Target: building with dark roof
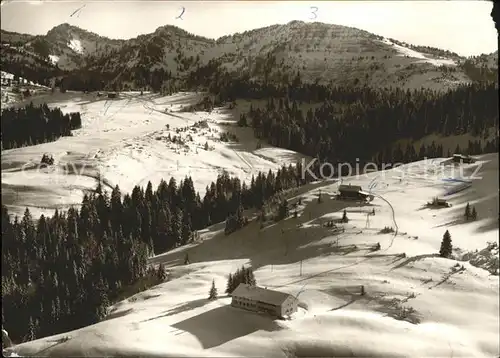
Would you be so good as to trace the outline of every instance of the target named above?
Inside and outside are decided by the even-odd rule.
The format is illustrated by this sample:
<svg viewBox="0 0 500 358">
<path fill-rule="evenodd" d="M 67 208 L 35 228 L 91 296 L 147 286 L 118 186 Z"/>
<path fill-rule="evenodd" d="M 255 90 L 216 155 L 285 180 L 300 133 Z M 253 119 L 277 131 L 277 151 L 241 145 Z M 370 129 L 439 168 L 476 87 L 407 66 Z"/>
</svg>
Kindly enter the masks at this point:
<svg viewBox="0 0 500 358">
<path fill-rule="evenodd" d="M 369 193 L 362 191 L 362 187 L 357 185 L 352 185 L 348 184 L 350 185 L 339 185 L 338 192 L 339 190 L 338 199 L 361 200 L 371 199 Z"/>
<path fill-rule="evenodd" d="M 453 157 L 453 162 L 456 163 L 461 163 L 468 164 L 473 163 L 475 162 L 475 158 L 471 157 L 472 156 L 458 154 L 454 154 Z"/>
<path fill-rule="evenodd" d="M 279 317 L 283 317 L 291 314 L 297 311 L 298 301 L 293 295 L 260 287 L 247 285 L 242 283 L 231 293 L 232 299 L 231 306 L 257 312 L 267 313 L 272 316 Z"/>
</svg>

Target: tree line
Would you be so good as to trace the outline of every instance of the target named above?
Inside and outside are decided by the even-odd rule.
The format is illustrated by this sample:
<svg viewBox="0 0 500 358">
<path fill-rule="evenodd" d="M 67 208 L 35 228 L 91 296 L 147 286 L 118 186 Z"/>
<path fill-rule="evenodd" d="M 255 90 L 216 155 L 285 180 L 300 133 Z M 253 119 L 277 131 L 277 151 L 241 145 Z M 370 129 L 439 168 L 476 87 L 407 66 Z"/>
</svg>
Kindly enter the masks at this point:
<svg viewBox="0 0 500 358">
<path fill-rule="evenodd" d="M 64 73 L 57 65 L 54 65 L 49 61 L 37 56 L 12 47 L 2 46 L 2 55 L 0 58 L 0 64 L 3 71 L 10 73 L 16 76 L 24 78 L 37 84 L 48 86 L 50 85 L 50 79 Z"/>
<path fill-rule="evenodd" d="M 63 114 L 60 108 L 51 109 L 45 104 L 35 107 L 32 102 L 23 108 L 8 108 L 2 110 L 1 121 L 2 149 L 9 149 L 38 144 L 54 141 L 63 136 L 70 136 L 72 130 L 81 128 L 81 117 L 79 112 Z"/>
<path fill-rule="evenodd" d="M 252 268 L 243 266 L 237 269 L 235 273 L 230 273 L 227 280 L 225 293 L 229 295 L 242 283 L 251 286 L 256 286 L 257 282 Z"/>
<path fill-rule="evenodd" d="M 99 183 L 94 193 L 85 194 L 80 209 L 71 208 L 66 212 L 56 211 L 52 217 L 42 215 L 36 221 L 27 208 L 22 218 L 16 217 L 12 220 L 6 207 L 2 206 L 2 324 L 8 331 L 11 338 L 16 342 L 39 338 L 75 329 L 97 322 L 106 315 L 106 307 L 120 296 L 120 292 L 147 279 L 154 284 L 165 278 L 165 271 L 162 266 L 156 271 L 147 268 L 147 260 L 150 255 L 160 253 L 196 239 L 196 231 L 209 225 L 223 220 L 244 208 L 260 207 L 277 192 L 304 184 L 310 179 L 303 180 L 300 165 L 285 167 L 276 172 L 260 173 L 252 179 L 248 185 L 224 172 L 207 188 L 203 201 L 194 189 L 192 179 L 187 177 L 179 183 L 172 177 L 167 184 L 163 179 L 154 191 L 150 181 L 145 189 L 137 186 L 129 193 L 122 196 L 118 185 L 108 194 Z"/>
<path fill-rule="evenodd" d="M 428 157 L 443 156 L 442 147 L 432 144 L 416 153 L 412 142 L 431 134 L 440 134 L 445 136 L 469 133 L 475 136 L 486 136 L 489 130 L 498 126 L 497 91 L 495 84 L 473 84 L 440 95 L 428 90 L 405 91 L 398 89 L 390 91 L 360 88 L 355 101 L 349 96 L 327 100 L 315 108 L 310 108 L 304 113 L 299 100 L 292 100 L 286 97 L 277 99 L 269 98 L 265 108 L 250 108 L 248 113 L 241 115 L 239 125 L 252 127 L 257 138 L 266 140 L 272 145 L 289 149 L 332 163 L 376 162 L 381 163 L 407 162 Z M 498 148 L 498 135 L 481 149 L 472 143 L 469 149 L 477 155 L 487 149 Z M 402 139 L 409 139 L 409 144 L 404 148 L 397 142 Z"/>
<path fill-rule="evenodd" d="M 224 69 L 220 60 L 214 59 L 190 72 L 186 79 L 188 88 L 206 89 L 212 94 L 210 100 L 212 107 L 238 99 L 267 100 L 265 108 L 252 108 L 240 116 L 239 126 L 252 126 L 256 136 L 276 146 L 293 150 L 332 163 L 354 163 L 356 158 L 362 162 L 408 162 L 419 159 L 446 155 L 438 145 L 423 146 L 417 153 L 413 147 L 413 142 L 431 134 L 446 136 L 469 133 L 477 137 L 488 138 L 488 130 L 498 127 L 498 86 L 494 81 L 486 80 L 463 86 L 444 92 L 425 89 L 406 90 L 392 87 L 387 88 L 323 85 L 316 83 L 302 83 L 300 71 L 288 79 L 278 83 L 267 80 L 260 81 L 252 79 L 245 71 L 235 78 Z M 463 148 L 456 148 L 456 152 L 479 154 L 498 150 L 498 134 L 484 143 Z M 403 138 L 410 142 L 406 147 L 398 143 Z"/>
</svg>

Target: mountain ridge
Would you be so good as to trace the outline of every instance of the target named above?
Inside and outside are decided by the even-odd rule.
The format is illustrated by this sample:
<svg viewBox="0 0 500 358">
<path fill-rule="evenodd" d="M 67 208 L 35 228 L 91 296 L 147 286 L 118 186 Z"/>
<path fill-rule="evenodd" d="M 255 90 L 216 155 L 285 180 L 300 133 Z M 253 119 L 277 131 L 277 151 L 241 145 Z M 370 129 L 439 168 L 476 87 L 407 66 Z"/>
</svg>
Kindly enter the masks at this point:
<svg viewBox="0 0 500 358">
<path fill-rule="evenodd" d="M 173 28 L 178 29 L 192 36 L 203 38 L 207 40 L 217 42 L 228 37 L 236 36 L 255 31 L 293 24 L 321 24 L 329 26 L 335 26 L 355 29 L 369 33 L 369 31 L 350 26 L 317 22 L 312 22 L 310 23 L 299 20 L 293 20 L 285 24 L 275 24 L 241 32 L 237 32 L 231 33 L 214 38 L 193 34 L 192 34 L 178 26 L 169 24 L 160 26 L 152 32 L 143 33 L 127 38 L 115 38 L 98 34 L 90 30 L 74 25 L 72 25 L 66 22 L 55 26 L 44 34 L 37 34 L 21 33 L 9 30 L 1 29 L 2 36 L 6 36 L 11 35 L 31 37 L 45 36 L 55 29 L 67 27 L 84 31 L 88 33 L 93 34 L 105 39 L 119 41 L 129 41 L 143 36 L 152 34 L 163 28 Z M 455 54 L 460 57 L 466 58 L 471 57 L 479 57 L 485 55 L 493 55 L 498 54 L 498 50 L 488 53 L 483 53 L 476 55 L 467 56 L 463 55 L 459 55 L 450 50 L 429 46 L 424 46 L 432 49 L 436 49 L 449 52 Z M 422 45 L 410 45 L 417 47 L 425 47 Z M 377 36 L 383 37 L 383 36 L 371 33 Z M 407 42 L 396 40 L 399 42 L 405 43 Z M 390 40 L 394 40 L 391 36 Z"/>
<path fill-rule="evenodd" d="M 15 44 L 22 49 L 39 54 L 64 71 L 98 71 L 113 83 L 126 84 L 133 88 L 148 82 L 145 78 L 155 71 L 166 71 L 168 80 L 172 78 L 185 78 L 190 73 L 204 66 L 217 63 L 221 70 L 233 76 L 245 75 L 254 80 L 288 83 L 300 72 L 303 81 L 352 86 L 364 85 L 378 87 L 390 87 L 448 89 L 485 77 L 483 71 L 472 71 L 471 67 L 484 67 L 490 70 L 486 75 L 493 78 L 498 54 L 482 55 L 476 59 L 464 57 L 452 52 L 431 47 L 411 45 L 352 27 L 317 22 L 309 23 L 295 20 L 285 24 L 278 24 L 212 39 L 190 33 L 182 28 L 172 25 L 159 26 L 153 33 L 142 34 L 130 39 L 111 39 L 67 23 L 56 26 L 43 35 L 18 34 L 2 30 L 2 44 Z"/>
</svg>

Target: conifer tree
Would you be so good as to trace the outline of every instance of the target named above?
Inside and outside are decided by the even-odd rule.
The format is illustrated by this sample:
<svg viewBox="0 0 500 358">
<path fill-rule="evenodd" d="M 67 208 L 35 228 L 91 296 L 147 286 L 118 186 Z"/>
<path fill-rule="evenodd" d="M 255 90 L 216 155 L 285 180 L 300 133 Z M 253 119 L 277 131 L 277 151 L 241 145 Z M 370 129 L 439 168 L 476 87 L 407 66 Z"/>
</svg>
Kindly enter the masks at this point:
<svg viewBox="0 0 500 358">
<path fill-rule="evenodd" d="M 246 279 L 248 276 L 247 274 L 248 268 L 246 268 L 243 264 L 240 271 L 241 278 L 241 282 L 245 283 L 246 284 L 247 284 Z"/>
<path fill-rule="evenodd" d="M 170 233 L 169 238 L 171 241 L 172 245 L 180 244 L 181 240 L 182 226 L 182 215 L 180 209 L 176 207 L 172 210 L 172 214 L 170 224 Z M 183 223 L 187 225 L 187 221 Z"/>
<path fill-rule="evenodd" d="M 451 256 L 452 250 L 452 243 L 451 236 L 448 230 L 447 229 L 442 239 L 441 246 L 439 252 L 440 257 L 448 258 Z"/>
<path fill-rule="evenodd" d="M 186 244 L 190 241 L 192 232 L 192 226 L 190 216 L 188 213 L 184 212 L 182 216 L 181 240 L 180 242 L 181 246 Z"/>
<path fill-rule="evenodd" d="M 285 198 L 281 203 L 279 208 L 278 219 L 279 220 L 285 219 L 289 214 L 288 202 Z"/>
<path fill-rule="evenodd" d="M 165 281 L 167 277 L 167 273 L 165 268 L 163 264 L 164 263 L 160 263 L 157 274 L 158 280 L 159 282 L 163 282 Z"/>
<path fill-rule="evenodd" d="M 216 286 L 215 288 L 215 283 L 213 279 L 211 288 L 209 292 L 209 299 L 211 300 L 216 299 L 218 295 L 217 290 Z"/>
<path fill-rule="evenodd" d="M 236 220 L 237 228 L 242 228 L 245 224 L 246 219 L 244 215 L 243 214 L 243 207 L 240 202 L 240 205 L 239 203 L 238 208 L 236 214 Z"/>
<path fill-rule="evenodd" d="M 469 202 L 466 204 L 464 216 L 466 219 L 467 220 L 471 217 L 471 213 L 470 206 Z"/>
<path fill-rule="evenodd" d="M 477 212 L 474 206 L 472 209 L 471 216 L 472 220 L 476 220 L 477 218 Z"/>
<path fill-rule="evenodd" d="M 37 325 L 35 319 L 32 319 L 34 318 L 30 316 L 29 319 L 28 327 L 27 338 L 28 341 L 32 341 L 36 339 L 37 337 Z"/>
<path fill-rule="evenodd" d="M 341 221 L 341 222 L 346 223 L 348 223 L 349 219 L 348 219 L 346 210 L 344 208 L 343 215 Z"/>
<path fill-rule="evenodd" d="M 256 284 L 256 280 L 254 275 L 253 270 L 252 268 L 248 268 L 248 284 L 251 286 L 255 286 Z"/>
<path fill-rule="evenodd" d="M 226 288 L 225 293 L 227 294 L 231 294 L 233 289 L 233 275 L 231 274 L 229 274 Z"/>
<path fill-rule="evenodd" d="M 233 282 L 238 284 L 241 283 L 241 270 L 238 268 L 233 276 Z"/>
<path fill-rule="evenodd" d="M 244 271 L 244 276 L 243 283 L 248 284 L 246 285 L 250 285 L 251 280 L 250 271 L 252 269 L 248 268 L 245 268 Z"/>
<path fill-rule="evenodd" d="M 237 269 L 235 273 L 234 273 L 232 277 L 232 281 L 231 292 L 232 292 L 237 288 L 240 283 L 242 283 L 241 274 L 241 273 L 240 269 Z"/>
</svg>

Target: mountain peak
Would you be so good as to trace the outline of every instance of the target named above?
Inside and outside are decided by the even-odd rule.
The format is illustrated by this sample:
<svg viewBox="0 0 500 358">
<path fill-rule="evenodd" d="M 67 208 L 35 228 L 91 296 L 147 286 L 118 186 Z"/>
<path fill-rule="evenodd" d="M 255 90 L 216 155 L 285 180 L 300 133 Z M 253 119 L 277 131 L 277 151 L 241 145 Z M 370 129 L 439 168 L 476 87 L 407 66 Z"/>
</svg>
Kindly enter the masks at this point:
<svg viewBox="0 0 500 358">
<path fill-rule="evenodd" d="M 200 36 L 192 34 L 185 30 L 176 26 L 172 25 L 165 25 L 157 28 L 152 35 L 162 37 L 170 37 L 174 36 L 186 38 L 190 38 L 202 41 L 203 42 L 213 42 L 213 40 Z"/>
<path fill-rule="evenodd" d="M 49 35 L 51 33 L 56 32 L 67 31 L 73 29 L 79 29 L 78 27 L 71 25 L 67 23 L 63 23 L 54 27 L 50 30 L 48 31 L 47 35 Z"/>
<path fill-rule="evenodd" d="M 104 37 L 71 24 L 65 23 L 58 25 L 48 31 L 47 36 L 56 35 L 62 36 L 65 37 L 68 35 L 86 36 L 96 38 L 107 38 L 105 37 Z"/>
</svg>

